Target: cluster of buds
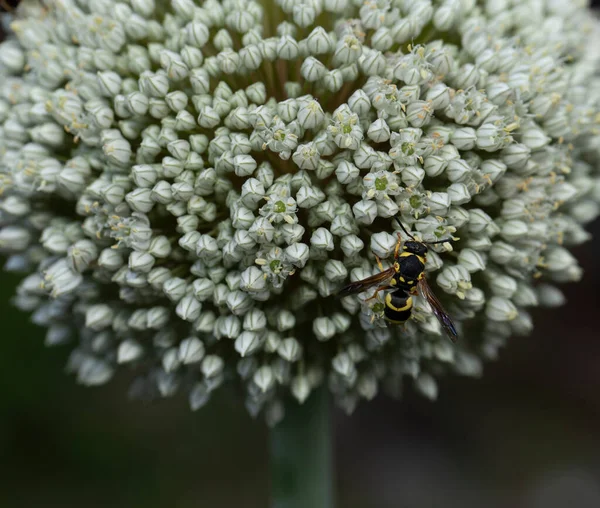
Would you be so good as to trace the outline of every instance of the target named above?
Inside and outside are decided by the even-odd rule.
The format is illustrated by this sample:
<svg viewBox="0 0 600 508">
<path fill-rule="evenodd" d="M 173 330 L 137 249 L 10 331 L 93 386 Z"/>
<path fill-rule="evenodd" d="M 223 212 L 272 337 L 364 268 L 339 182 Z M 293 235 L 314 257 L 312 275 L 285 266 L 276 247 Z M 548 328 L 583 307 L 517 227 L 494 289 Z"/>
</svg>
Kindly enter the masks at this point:
<svg viewBox="0 0 600 508">
<path fill-rule="evenodd" d="M 600 25 L 580 3 L 553 0 L 194 0 L 48 0 L 23 2 L 18 11 L 1 19 L 10 35 L 0 46 L 0 251 L 7 256 L 6 270 L 26 273 L 13 302 L 47 330 L 46 344 L 74 344 L 68 367 L 82 384 L 95 385 L 108 381 L 119 366 L 130 366 L 140 375 L 130 389 L 133 396 L 159 397 L 185 392 L 194 411 L 207 403 L 224 382 L 242 383 L 250 414 L 263 413 L 271 425 L 281 419 L 286 395 L 303 402 L 318 385 L 327 383 L 339 405 L 351 412 L 360 399 L 372 399 L 382 387 L 397 396 L 408 378 L 427 398 L 437 396 L 437 378 L 447 372 L 478 376 L 484 360 L 493 359 L 509 337 L 531 332 L 530 306 L 559 306 L 565 299 L 555 284 L 579 279 L 581 271 L 568 249 L 590 238 L 583 227 L 600 213 L 600 61 L 596 50 Z M 430 246 L 425 275 L 462 335 L 457 346 L 446 340 L 428 302 L 415 296 L 413 315 L 404 326 L 389 325 L 382 317 L 383 295 L 370 299 L 374 289 L 339 300 L 335 295 L 346 284 L 378 272 L 375 256 L 391 261 L 400 230 L 398 220 L 420 241 L 450 240 Z"/>
</svg>

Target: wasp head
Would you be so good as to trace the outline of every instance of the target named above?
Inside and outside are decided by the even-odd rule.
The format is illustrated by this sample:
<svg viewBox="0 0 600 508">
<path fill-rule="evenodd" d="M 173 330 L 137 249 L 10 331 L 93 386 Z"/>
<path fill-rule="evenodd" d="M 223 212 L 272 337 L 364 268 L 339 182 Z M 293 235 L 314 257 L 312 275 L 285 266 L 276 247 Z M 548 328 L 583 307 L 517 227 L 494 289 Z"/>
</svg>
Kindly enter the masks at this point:
<svg viewBox="0 0 600 508">
<path fill-rule="evenodd" d="M 423 243 L 415 241 L 407 241 L 404 245 L 403 250 L 416 255 L 422 256 L 426 255 L 428 251 L 427 247 Z"/>
</svg>

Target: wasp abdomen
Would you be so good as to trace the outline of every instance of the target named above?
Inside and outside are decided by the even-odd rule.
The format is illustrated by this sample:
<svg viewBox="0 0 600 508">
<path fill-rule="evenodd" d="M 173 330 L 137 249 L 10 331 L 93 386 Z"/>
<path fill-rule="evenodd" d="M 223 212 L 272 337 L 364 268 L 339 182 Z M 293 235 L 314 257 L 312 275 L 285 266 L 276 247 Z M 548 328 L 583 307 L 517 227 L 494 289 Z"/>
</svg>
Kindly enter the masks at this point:
<svg viewBox="0 0 600 508">
<path fill-rule="evenodd" d="M 384 316 L 387 321 L 397 324 L 402 324 L 410 318 L 412 309 L 412 298 L 406 291 L 399 289 L 387 294 L 386 293 L 385 302 Z"/>
</svg>

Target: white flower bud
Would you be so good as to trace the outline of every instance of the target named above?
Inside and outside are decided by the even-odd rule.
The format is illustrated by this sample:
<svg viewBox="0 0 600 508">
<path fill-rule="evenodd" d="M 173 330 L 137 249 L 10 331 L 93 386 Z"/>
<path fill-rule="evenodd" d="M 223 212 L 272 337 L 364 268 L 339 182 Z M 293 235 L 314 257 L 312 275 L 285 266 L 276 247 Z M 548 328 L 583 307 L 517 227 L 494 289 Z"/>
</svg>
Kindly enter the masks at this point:
<svg viewBox="0 0 600 508">
<path fill-rule="evenodd" d="M 204 106 L 201 110 L 197 119 L 199 125 L 204 128 L 211 129 L 215 127 L 219 124 L 221 119 L 216 111 L 210 106 Z"/>
<path fill-rule="evenodd" d="M 113 249 L 108 248 L 103 250 L 98 258 L 98 265 L 111 271 L 115 271 L 121 267 L 124 263 L 122 256 L 117 251 Z"/>
<path fill-rule="evenodd" d="M 453 133 L 451 137 L 452 143 L 460 150 L 470 150 L 474 148 L 477 140 L 477 136 L 474 129 L 470 127 L 458 127 Z"/>
<path fill-rule="evenodd" d="M 205 405 L 209 401 L 210 397 L 210 393 L 204 384 L 196 383 L 190 391 L 189 396 L 189 404 L 192 411 L 196 411 Z"/>
<path fill-rule="evenodd" d="M 85 319 L 85 326 L 95 331 L 99 331 L 110 326 L 113 320 L 114 316 L 113 310 L 108 305 L 102 304 L 98 304 L 90 307 L 86 310 Z"/>
<path fill-rule="evenodd" d="M 248 100 L 256 104 L 263 104 L 266 102 L 267 94 L 266 88 L 264 84 L 260 82 L 256 82 L 246 88 L 245 90 Z"/>
<path fill-rule="evenodd" d="M 421 184 L 425 176 L 425 171 L 421 168 L 417 166 L 406 166 L 402 171 L 401 176 L 402 180 L 407 186 L 412 188 L 417 186 Z"/>
<path fill-rule="evenodd" d="M 207 378 L 212 378 L 220 374 L 224 367 L 224 362 L 222 358 L 218 356 L 214 355 L 208 355 L 202 360 L 201 367 L 201 371 L 203 375 Z"/>
<path fill-rule="evenodd" d="M 503 297 L 508 299 L 512 298 L 517 290 L 517 283 L 515 279 L 507 275 L 498 274 L 490 275 L 489 285 L 491 290 L 495 295 Z"/>
<path fill-rule="evenodd" d="M 154 269 L 149 273 L 147 278 L 148 282 L 153 288 L 157 290 L 161 290 L 165 282 L 170 278 L 170 274 L 169 270 L 163 267 L 159 267 Z"/>
<path fill-rule="evenodd" d="M 205 45 L 209 38 L 209 30 L 207 26 L 203 23 L 199 21 L 194 21 L 187 24 L 185 28 L 187 43 L 195 47 L 201 48 Z"/>
<path fill-rule="evenodd" d="M 437 399 L 438 391 L 438 387 L 436 382 L 434 378 L 430 375 L 426 373 L 421 373 L 415 380 L 415 388 L 423 395 L 429 399 L 433 400 Z"/>
<path fill-rule="evenodd" d="M 336 92 L 340 90 L 343 85 L 344 81 L 344 77 L 342 72 L 338 69 L 334 69 L 327 72 L 322 81 L 326 89 L 332 92 Z"/>
<path fill-rule="evenodd" d="M 511 301 L 505 298 L 497 296 L 493 296 L 488 302 L 486 306 L 486 315 L 490 320 L 499 322 L 510 321 L 514 319 L 518 316 L 518 311 Z"/>
<path fill-rule="evenodd" d="M 323 78 L 327 73 L 328 71 L 324 64 L 320 62 L 320 61 L 313 57 L 307 57 L 303 62 L 301 66 L 301 73 L 304 78 L 309 82 L 313 82 Z"/>
<path fill-rule="evenodd" d="M 38 143 L 45 144 L 54 147 L 59 147 L 64 144 L 64 129 L 59 125 L 52 123 L 46 123 L 31 129 L 30 133 L 32 140 Z"/>
<path fill-rule="evenodd" d="M 443 269 L 436 279 L 437 284 L 445 291 L 452 294 L 456 294 L 460 299 L 464 299 L 466 291 L 470 290 L 472 286 L 470 275 L 466 268 L 460 264 L 455 266 L 448 266 Z"/>
<path fill-rule="evenodd" d="M 336 372 L 343 377 L 349 379 L 355 378 L 356 374 L 356 370 L 355 366 L 350 357 L 346 352 L 341 352 L 334 357 L 332 361 L 332 366 L 335 372 Z"/>
<path fill-rule="evenodd" d="M 204 344 L 196 337 L 190 337 L 181 341 L 178 350 L 178 358 L 181 363 L 185 365 L 191 364 L 199 362 L 204 358 L 205 352 Z"/>
<path fill-rule="evenodd" d="M 257 164 L 253 157 L 249 155 L 236 155 L 234 158 L 234 171 L 236 175 L 244 177 L 253 174 L 257 166 Z"/>
<path fill-rule="evenodd" d="M 506 102 L 511 96 L 514 93 L 512 89 L 507 83 L 501 82 L 497 82 L 489 85 L 486 90 L 489 99 L 494 105 L 500 106 L 506 103 Z"/>
<path fill-rule="evenodd" d="M 137 212 L 146 213 L 150 211 L 153 207 L 154 203 L 152 199 L 153 191 L 149 189 L 139 188 L 125 195 L 125 200 L 133 210 Z"/>
<path fill-rule="evenodd" d="M 387 124 L 384 120 L 380 118 L 371 124 L 368 129 L 367 134 L 370 139 L 376 143 L 381 143 L 387 141 L 390 137 L 390 130 Z"/>
<path fill-rule="evenodd" d="M 7 252 L 24 251 L 31 241 L 31 234 L 26 229 L 15 226 L 5 226 L 0 229 L 0 251 Z"/>
<path fill-rule="evenodd" d="M 233 74 L 239 68 L 240 64 L 240 55 L 227 47 L 216 56 L 219 66 L 220 70 L 225 74 Z"/>
<path fill-rule="evenodd" d="M 519 239 L 527 235 L 528 231 L 528 227 L 526 223 L 520 220 L 508 220 L 503 224 L 501 229 L 501 233 L 504 239 L 508 241 L 514 241 Z"/>
<path fill-rule="evenodd" d="M 323 249 L 329 251 L 334 249 L 333 237 L 331 233 L 326 229 L 321 227 L 315 230 L 310 240 L 313 246 L 319 249 Z"/>
<path fill-rule="evenodd" d="M 277 349 L 277 353 L 284 359 L 289 362 L 293 362 L 298 361 L 302 354 L 302 348 L 299 342 L 294 338 L 290 337 L 282 340 Z"/>
<path fill-rule="evenodd" d="M 290 263 L 301 268 L 305 265 L 308 260 L 310 253 L 308 246 L 303 243 L 296 243 L 289 246 L 285 249 L 285 253 L 286 259 L 288 259 Z M 332 250 L 333 248 L 332 234 L 322 228 L 318 229 L 310 240 L 313 246 L 327 250 Z M 327 236 L 325 233 L 329 234 L 329 243 L 325 243 L 321 248 L 322 242 L 327 242 Z M 318 234 L 316 233 L 321 230 L 326 232 L 322 234 Z M 330 244 L 332 248 L 328 248 Z"/>
<path fill-rule="evenodd" d="M 271 367 L 267 366 L 262 366 L 254 373 L 253 378 L 253 382 L 258 386 L 260 390 L 264 393 L 271 389 L 275 384 L 275 378 L 272 371 Z"/>
<path fill-rule="evenodd" d="M 333 47 L 333 42 L 329 35 L 323 27 L 318 26 L 310 33 L 306 40 L 307 48 L 308 52 L 313 55 L 329 53 Z"/>
<path fill-rule="evenodd" d="M 177 277 L 173 277 L 165 280 L 162 288 L 163 292 L 170 300 L 174 302 L 178 302 L 185 294 L 187 290 L 187 286 L 186 281 L 182 279 Z"/>
<path fill-rule="evenodd" d="M 240 288 L 246 291 L 251 292 L 259 292 L 265 289 L 266 285 L 266 281 L 262 271 L 258 267 L 252 266 L 244 270 L 241 274 Z"/>
<path fill-rule="evenodd" d="M 492 218 L 481 209 L 473 209 L 468 211 L 469 217 L 469 222 L 468 226 L 469 232 L 475 234 L 479 234 L 483 232 L 492 222 Z"/>
<path fill-rule="evenodd" d="M 182 319 L 186 321 L 192 322 L 196 320 L 199 316 L 202 308 L 202 304 L 192 295 L 187 295 L 182 298 L 179 302 L 175 310 L 176 314 Z"/>
<path fill-rule="evenodd" d="M 248 295 L 241 291 L 236 290 L 230 292 L 227 296 L 226 303 L 230 310 L 234 315 L 243 315 L 249 310 L 252 305 L 252 300 Z"/>
<path fill-rule="evenodd" d="M 148 112 L 151 117 L 158 119 L 162 119 L 166 117 L 170 114 L 170 109 L 165 100 L 154 98 L 149 99 L 149 107 Z"/>
<path fill-rule="evenodd" d="M 414 101 L 409 103 L 406 109 L 406 118 L 412 127 L 419 128 L 429 124 L 433 111 L 430 104 L 426 101 Z"/>
<path fill-rule="evenodd" d="M 339 182 L 343 184 L 348 184 L 354 181 L 360 175 L 360 171 L 355 165 L 348 161 L 342 160 L 338 165 L 335 170 L 336 176 Z"/>
<path fill-rule="evenodd" d="M 366 93 L 362 90 L 357 90 L 349 97 L 348 101 L 348 105 L 352 111 L 360 116 L 365 115 L 369 111 L 371 107 L 371 103 Z"/>
<path fill-rule="evenodd" d="M 145 71 L 140 77 L 139 84 L 140 91 L 150 98 L 163 98 L 167 95 L 169 88 L 169 78 L 161 71 L 154 73 L 150 71 Z"/>
<path fill-rule="evenodd" d="M 290 387 L 291 392 L 294 398 L 301 404 L 303 404 L 310 394 L 311 390 L 311 386 L 308 380 L 305 376 L 297 376 L 291 380 Z"/>
<path fill-rule="evenodd" d="M 517 290 L 514 295 L 513 300 L 516 305 L 520 307 L 526 307 L 537 306 L 539 303 L 537 295 L 534 289 L 531 287 L 519 282 Z"/>
<path fill-rule="evenodd" d="M 481 75 L 481 71 L 479 71 L 477 66 L 472 64 L 465 64 L 459 69 L 454 77 L 454 87 L 461 89 L 467 89 L 477 84 L 479 80 Z"/>
<path fill-rule="evenodd" d="M 119 344 L 117 352 L 117 362 L 121 364 L 124 363 L 128 363 L 134 361 L 138 359 L 143 355 L 144 351 L 141 345 L 137 342 L 132 339 L 127 339 Z"/>
<path fill-rule="evenodd" d="M 96 260 L 98 256 L 98 251 L 96 246 L 91 240 L 79 240 L 72 245 L 67 251 L 69 266 L 75 271 L 80 273 L 86 270 L 92 262 Z"/>
<path fill-rule="evenodd" d="M 184 64 L 190 69 L 199 68 L 202 64 L 204 58 L 202 52 L 197 48 L 191 46 L 185 45 L 180 52 L 181 58 Z"/>
<path fill-rule="evenodd" d="M 473 272 L 484 270 L 486 266 L 485 258 L 481 253 L 476 251 L 472 249 L 462 249 L 459 254 L 458 260 L 460 265 L 464 266 L 470 273 L 475 273 Z"/>
<path fill-rule="evenodd" d="M 537 126 L 532 122 L 522 129 L 521 138 L 522 143 L 527 147 L 532 150 L 538 150 L 542 148 L 551 142 L 551 138 L 546 135 L 543 129 L 542 129 Z"/>
<path fill-rule="evenodd" d="M 108 160 L 117 164 L 128 164 L 132 155 L 131 144 L 126 140 L 121 138 L 119 139 L 115 139 L 107 142 L 103 145 L 102 149 Z"/>
<path fill-rule="evenodd" d="M 328 260 L 324 268 L 324 273 L 326 278 L 333 282 L 343 281 L 347 276 L 347 269 L 341 261 L 335 260 Z"/>
<path fill-rule="evenodd" d="M 183 110 L 187 107 L 188 101 L 188 96 L 184 92 L 180 91 L 169 92 L 165 97 L 165 101 L 171 110 L 175 112 L 179 112 Z"/>
<path fill-rule="evenodd" d="M 297 118 L 300 125 L 305 129 L 314 129 L 320 126 L 324 119 L 324 114 L 322 109 L 318 102 L 313 99 L 302 104 L 298 111 Z"/>
<path fill-rule="evenodd" d="M 381 258 L 386 258 L 390 256 L 393 252 L 396 246 L 397 242 L 397 238 L 393 236 L 386 232 L 381 232 L 375 234 L 371 236 L 371 240 L 370 245 L 371 251 Z"/>
<path fill-rule="evenodd" d="M 557 288 L 553 286 L 546 284 L 541 284 L 536 288 L 539 301 L 540 305 L 547 307 L 558 307 L 563 305 L 566 303 L 566 299 L 563 293 Z"/>
<path fill-rule="evenodd" d="M 366 224 L 370 224 L 374 221 L 377 216 L 377 205 L 374 201 L 366 200 L 361 200 L 356 203 L 352 208 L 354 216 L 359 223 Z"/>
<path fill-rule="evenodd" d="M 425 98 L 431 105 L 434 110 L 443 110 L 449 105 L 450 101 L 450 91 L 449 87 L 442 83 L 435 83 L 427 92 Z"/>
<path fill-rule="evenodd" d="M 313 170 L 317 169 L 319 163 L 320 155 L 318 151 L 312 143 L 307 144 L 299 145 L 295 151 L 292 157 L 293 161 L 302 169 L 309 170 Z"/>
<path fill-rule="evenodd" d="M 229 315 L 230 316 L 221 316 L 217 321 L 215 328 L 215 333 L 218 338 L 226 337 L 231 339 L 235 338 L 239 336 L 242 330 L 240 319 L 238 317 Z"/>
<path fill-rule="evenodd" d="M 298 57 L 299 53 L 299 47 L 298 42 L 294 40 L 291 36 L 285 34 L 279 41 L 277 45 L 277 56 L 284 60 L 292 60 Z"/>
<path fill-rule="evenodd" d="M 177 370 L 181 363 L 178 357 L 178 352 L 176 348 L 168 348 L 164 353 L 162 359 L 162 365 L 165 372 L 168 373 L 173 372 Z"/>
<path fill-rule="evenodd" d="M 509 168 L 516 169 L 522 169 L 525 165 L 529 159 L 530 155 L 530 151 L 529 147 L 523 144 L 515 143 L 510 145 L 502 150 L 502 160 Z"/>
<path fill-rule="evenodd" d="M 300 208 L 312 208 L 325 199 L 325 194 L 317 188 L 311 187 L 304 185 L 298 191 L 296 198 L 297 203 Z"/>
<path fill-rule="evenodd" d="M 449 161 L 446 171 L 446 175 L 451 182 L 463 182 L 468 179 L 472 172 L 472 169 L 466 161 L 462 159 L 454 159 Z"/>
</svg>

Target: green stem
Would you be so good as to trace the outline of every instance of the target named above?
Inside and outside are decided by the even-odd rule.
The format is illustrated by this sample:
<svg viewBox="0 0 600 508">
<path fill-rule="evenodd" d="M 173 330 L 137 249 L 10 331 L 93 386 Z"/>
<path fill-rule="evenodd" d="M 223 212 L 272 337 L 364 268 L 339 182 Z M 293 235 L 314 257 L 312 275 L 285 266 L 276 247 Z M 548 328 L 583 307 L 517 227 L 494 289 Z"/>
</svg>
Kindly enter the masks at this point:
<svg viewBox="0 0 600 508">
<path fill-rule="evenodd" d="M 270 431 L 270 451 L 272 480 L 271 489 L 271 508 L 333 508 L 333 472 L 331 418 L 328 392 L 325 386 L 315 392 L 301 405 L 292 400 L 286 407 L 286 412 L 283 421 Z"/>
</svg>

